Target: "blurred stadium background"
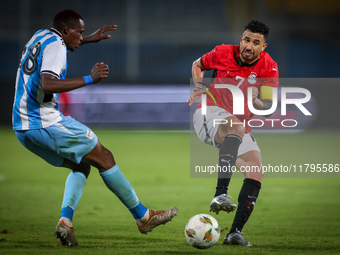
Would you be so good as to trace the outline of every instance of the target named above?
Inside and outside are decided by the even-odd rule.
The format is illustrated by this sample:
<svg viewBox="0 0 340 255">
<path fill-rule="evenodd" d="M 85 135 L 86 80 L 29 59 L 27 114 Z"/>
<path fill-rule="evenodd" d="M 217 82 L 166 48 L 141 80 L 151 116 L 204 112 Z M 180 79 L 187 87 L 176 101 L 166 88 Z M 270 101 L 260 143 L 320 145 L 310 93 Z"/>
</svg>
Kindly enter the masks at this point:
<svg viewBox="0 0 340 255">
<path fill-rule="evenodd" d="M 189 108 L 186 103 L 189 92 L 192 62 L 219 44 L 237 44 L 245 24 L 252 19 L 261 20 L 270 27 L 267 51 L 279 65 L 280 76 L 286 78 L 335 78 L 339 76 L 340 68 L 338 62 L 340 55 L 338 48 L 340 11 L 340 2 L 336 0 L 257 0 L 185 0 L 162 1 L 150 0 L 100 0 L 96 1 L 74 0 L 45 1 L 41 0 L 14 0 L 0 2 L 0 49 L 2 58 L 0 72 L 0 82 L 2 90 L 0 97 L 2 108 L 0 115 L 0 126 L 11 126 L 11 113 L 16 71 L 23 46 L 36 30 L 51 27 L 53 16 L 57 11 L 68 8 L 78 11 L 84 18 L 86 27 L 85 36 L 106 24 L 118 24 L 118 30 L 111 33 L 112 38 L 97 44 L 86 45 L 72 53 L 68 52 L 68 77 L 86 76 L 97 61 L 103 61 L 109 65 L 111 74 L 100 87 L 94 86 L 61 97 L 63 111 L 76 117 L 87 124 L 118 126 L 189 128 Z M 305 88 L 310 90 L 319 108 L 318 115 L 312 126 L 316 128 L 340 128 L 340 118 L 334 118 L 334 109 L 339 105 L 337 97 L 340 91 L 336 81 L 322 80 L 322 83 L 306 84 Z"/>
</svg>

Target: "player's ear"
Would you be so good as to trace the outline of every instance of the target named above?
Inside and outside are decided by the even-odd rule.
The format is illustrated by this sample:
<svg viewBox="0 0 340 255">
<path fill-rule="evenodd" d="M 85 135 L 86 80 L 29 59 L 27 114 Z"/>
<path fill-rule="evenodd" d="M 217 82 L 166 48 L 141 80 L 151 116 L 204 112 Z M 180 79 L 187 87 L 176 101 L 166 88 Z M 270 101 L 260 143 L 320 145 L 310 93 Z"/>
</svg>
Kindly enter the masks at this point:
<svg viewBox="0 0 340 255">
<path fill-rule="evenodd" d="M 65 35 L 67 35 L 69 33 L 70 29 L 69 25 L 68 27 L 67 25 L 66 28 L 65 26 L 63 30 Z"/>
<path fill-rule="evenodd" d="M 262 51 L 265 50 L 266 46 L 267 48 L 267 43 L 264 43 L 262 47 Z"/>
</svg>

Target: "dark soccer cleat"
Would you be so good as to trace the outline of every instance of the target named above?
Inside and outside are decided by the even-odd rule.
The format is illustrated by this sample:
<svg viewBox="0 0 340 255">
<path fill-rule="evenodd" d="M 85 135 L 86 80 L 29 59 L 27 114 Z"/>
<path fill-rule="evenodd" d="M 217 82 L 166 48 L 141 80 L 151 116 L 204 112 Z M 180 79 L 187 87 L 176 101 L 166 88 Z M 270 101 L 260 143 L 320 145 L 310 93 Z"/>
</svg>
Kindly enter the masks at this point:
<svg viewBox="0 0 340 255">
<path fill-rule="evenodd" d="M 62 221 L 64 220 L 60 220 L 55 228 L 54 232 L 56 237 L 59 238 L 62 244 L 62 245 L 73 246 L 78 246 L 78 244 L 74 233 L 74 229 L 72 226 L 71 228 L 65 225 L 66 224 Z"/>
<path fill-rule="evenodd" d="M 226 212 L 229 213 L 235 210 L 237 206 L 228 199 L 231 198 L 228 194 L 221 194 L 221 195 L 214 197 L 210 205 L 210 211 L 212 211 L 216 213 L 218 215 L 221 210 Z"/>
<path fill-rule="evenodd" d="M 243 233 L 242 233 L 238 230 L 236 230 L 236 232 L 231 233 L 227 235 L 226 236 L 224 239 L 223 244 L 230 245 L 235 245 L 246 246 L 250 247 L 253 246 L 250 242 L 247 241 L 242 237 Z"/>
<path fill-rule="evenodd" d="M 172 208 L 165 210 L 149 210 L 149 218 L 148 222 L 141 226 L 137 224 L 139 231 L 143 234 L 148 234 L 148 232 L 152 232 L 153 229 L 161 224 L 165 225 L 168 221 L 172 221 L 172 217 L 177 216 L 178 208 L 176 207 L 172 207 Z"/>
</svg>

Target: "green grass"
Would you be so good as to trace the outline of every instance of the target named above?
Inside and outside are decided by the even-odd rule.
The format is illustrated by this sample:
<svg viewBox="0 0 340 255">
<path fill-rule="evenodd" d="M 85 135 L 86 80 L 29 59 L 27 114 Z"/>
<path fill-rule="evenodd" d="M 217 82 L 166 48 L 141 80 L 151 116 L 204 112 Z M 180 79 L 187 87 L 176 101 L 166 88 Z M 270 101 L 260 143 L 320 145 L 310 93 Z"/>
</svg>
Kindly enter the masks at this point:
<svg viewBox="0 0 340 255">
<path fill-rule="evenodd" d="M 251 217 L 243 230 L 245 238 L 252 243 L 254 247 L 232 247 L 222 245 L 224 235 L 228 232 L 235 213 L 214 215 L 224 230 L 218 243 L 208 250 L 197 250 L 187 243 L 184 236 L 184 225 L 191 216 L 200 213 L 209 213 L 209 206 L 215 187 L 216 179 L 190 179 L 190 133 L 138 132 L 122 132 L 95 130 L 101 142 L 112 151 L 121 170 L 132 184 L 143 204 L 152 209 L 163 209 L 175 206 L 179 208 L 179 215 L 165 226 L 160 226 L 147 236 L 139 233 L 131 215 L 120 202 L 104 185 L 96 169 L 92 170 L 73 220 L 79 247 L 61 247 L 53 235 L 53 230 L 58 221 L 63 193 L 64 183 L 69 171 L 65 169 L 52 167 L 25 149 L 16 139 L 14 132 L 8 129 L 0 129 L 0 145 L 0 254 L 201 254 L 333 254 L 340 253 L 340 179 L 336 178 L 320 179 L 284 178 L 270 178 L 264 179 L 258 202 Z M 339 163 L 340 135 L 336 132 L 327 132 L 315 131 L 292 135 L 271 135 L 259 134 L 255 135 L 264 156 L 264 161 L 272 164 L 291 163 Z M 236 178 L 231 181 L 229 191 L 235 202 L 242 184 L 242 179 Z"/>
</svg>

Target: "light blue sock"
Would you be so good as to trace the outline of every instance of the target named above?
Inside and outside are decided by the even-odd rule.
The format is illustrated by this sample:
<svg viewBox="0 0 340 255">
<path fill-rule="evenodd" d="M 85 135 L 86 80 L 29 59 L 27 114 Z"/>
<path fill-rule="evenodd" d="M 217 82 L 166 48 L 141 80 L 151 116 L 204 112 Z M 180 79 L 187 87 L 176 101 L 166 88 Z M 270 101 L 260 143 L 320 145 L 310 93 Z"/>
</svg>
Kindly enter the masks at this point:
<svg viewBox="0 0 340 255">
<path fill-rule="evenodd" d="M 66 180 L 63 200 L 61 212 L 61 217 L 65 217 L 71 220 L 72 221 L 74 211 L 75 211 L 82 195 L 82 192 L 84 187 L 86 183 L 86 178 L 84 174 L 80 172 L 74 172 L 72 171 L 68 176 Z"/>
<path fill-rule="evenodd" d="M 139 219 L 143 217 L 147 210 L 140 202 L 133 188 L 129 182 L 125 177 L 120 171 L 117 165 L 108 170 L 100 173 L 103 180 L 106 185 L 120 200 L 129 210 L 132 214 L 135 219 Z"/>
</svg>

